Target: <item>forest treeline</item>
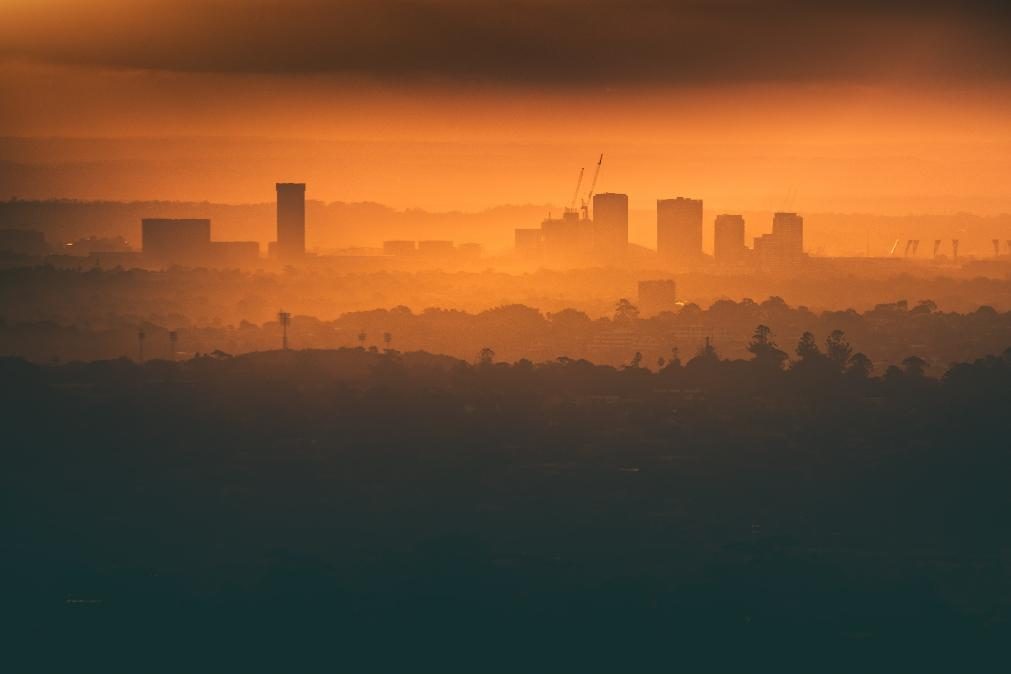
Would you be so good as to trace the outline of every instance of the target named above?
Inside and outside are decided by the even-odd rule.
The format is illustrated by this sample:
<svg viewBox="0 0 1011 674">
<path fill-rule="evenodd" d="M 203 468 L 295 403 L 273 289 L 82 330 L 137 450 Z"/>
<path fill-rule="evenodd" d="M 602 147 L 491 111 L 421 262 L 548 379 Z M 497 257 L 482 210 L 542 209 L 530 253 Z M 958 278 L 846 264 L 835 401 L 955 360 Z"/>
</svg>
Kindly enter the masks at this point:
<svg viewBox="0 0 1011 674">
<path fill-rule="evenodd" d="M 933 300 L 885 302 L 867 311 L 814 311 L 773 296 L 764 302 L 720 300 L 705 308 L 690 302 L 673 310 L 645 317 L 634 302 L 623 297 L 613 304 L 607 316 L 595 317 L 571 307 L 549 312 L 518 303 L 476 312 L 435 308 L 415 312 L 406 306 L 348 312 L 331 321 L 295 312 L 287 335 L 293 348 L 328 349 L 363 346 L 380 350 L 427 351 L 471 360 L 479 349 L 489 347 L 503 360 L 545 361 L 563 357 L 619 366 L 637 357 L 640 367 L 657 370 L 677 355 L 686 360 L 708 339 L 725 358 L 747 358 L 749 338 L 756 324 L 770 327 L 792 358 L 793 347 L 805 332 L 822 340 L 838 330 L 881 372 L 911 355 L 925 360 L 929 372 L 940 375 L 950 364 L 1002 352 L 1011 342 L 1011 314 L 985 305 L 969 313 L 943 312 Z M 97 282 L 87 293 L 70 293 L 62 300 L 68 322 L 7 317 L 0 320 L 0 353 L 40 362 L 111 359 L 116 358 L 178 359 L 218 351 L 233 355 L 279 348 L 283 339 L 276 309 L 261 323 L 244 320 L 232 324 L 192 320 L 172 300 L 173 275 L 161 279 L 158 298 L 150 304 L 115 305 Z M 30 286 L 16 293 L 11 286 L 8 294 L 23 303 L 40 301 Z M 119 284 L 117 276 L 98 273 L 95 280 Z M 235 274 L 231 284 L 243 286 L 242 275 Z M 151 280 L 144 272 L 138 274 L 141 285 Z"/>
<path fill-rule="evenodd" d="M 116 318 L 150 322 L 170 328 L 238 325 L 242 321 L 260 324 L 274 319 L 280 307 L 294 314 L 332 320 L 343 314 L 405 305 L 416 313 L 432 306 L 475 314 L 504 305 L 521 304 L 554 314 L 571 307 L 595 319 L 612 316 L 615 303 L 625 297 L 637 303 L 638 281 L 669 278 L 677 282 L 677 299 L 707 307 L 721 300 L 741 302 L 750 297 L 757 302 L 769 297 L 782 297 L 795 306 L 807 306 L 813 311 L 868 311 L 879 305 L 906 299 L 911 307 L 928 298 L 943 312 L 971 313 L 986 305 L 1000 312 L 1011 311 L 1011 279 L 948 275 L 923 267 L 911 266 L 909 274 L 809 270 L 780 275 L 756 273 L 719 274 L 701 273 L 674 274 L 608 268 L 511 274 L 499 271 L 464 272 L 424 271 L 351 272 L 339 261 L 311 268 L 273 273 L 177 268 L 164 271 L 91 269 L 82 257 L 75 268 L 30 267 L 0 268 L 0 317 L 9 322 L 53 322 L 61 325 L 102 326 Z M 643 306 L 644 318 L 658 310 Z"/>
<path fill-rule="evenodd" d="M 283 660 L 259 661 L 251 641 L 292 640 L 349 668 L 413 670 L 419 653 L 452 638 L 460 668 L 493 651 L 489 671 L 577 669 L 591 671 L 741 668 L 789 648 L 788 670 L 846 671 L 869 658 L 887 668 L 978 668 L 1002 655 L 1011 624 L 1011 534 L 1006 394 L 1011 386 L 1011 351 L 952 367 L 933 379 L 916 357 L 876 374 L 840 333 L 783 347 L 764 325 L 751 331 L 749 359 L 726 360 L 707 347 L 654 371 L 571 360 L 502 363 L 489 348 L 468 361 L 438 355 L 357 348 L 206 355 L 180 362 L 119 360 L 52 365 L 0 360 L 5 437 L 0 474 L 7 505 L 3 541 L 7 607 L 21 615 L 20 625 L 59 625 L 61 649 L 36 649 L 40 663 L 64 653 L 80 659 L 97 636 L 114 632 L 132 662 L 182 666 L 191 649 L 158 650 L 159 634 L 213 644 L 220 660 L 201 660 L 201 668 L 277 669 Z M 503 636 L 532 645 L 537 661 L 501 645 Z M 26 633 L 24 644 L 40 642 L 52 629 Z"/>
</svg>

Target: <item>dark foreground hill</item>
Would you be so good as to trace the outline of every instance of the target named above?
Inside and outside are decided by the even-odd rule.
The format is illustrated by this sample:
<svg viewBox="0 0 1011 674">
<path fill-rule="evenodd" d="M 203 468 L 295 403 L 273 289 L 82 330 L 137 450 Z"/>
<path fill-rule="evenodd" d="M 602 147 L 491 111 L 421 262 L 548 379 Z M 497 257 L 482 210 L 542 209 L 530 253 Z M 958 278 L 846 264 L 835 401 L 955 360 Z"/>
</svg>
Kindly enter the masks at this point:
<svg viewBox="0 0 1011 674">
<path fill-rule="evenodd" d="M 774 358 L 730 362 L 706 353 L 656 372 L 595 366 L 585 361 L 495 364 L 488 352 L 476 366 L 441 356 L 344 350 L 276 352 L 138 365 L 124 360 L 42 367 L 11 359 L 0 362 L 5 441 L 2 453 L 4 611 L 16 618 L 9 653 L 23 671 L 77 668 L 89 671 L 942 671 L 999 669 L 1011 617 L 1011 534 L 1006 394 L 1011 388 L 1011 359 L 1007 354 L 953 367 L 941 380 L 925 377 L 915 358 L 876 379 L 813 354 L 783 372 Z"/>
</svg>

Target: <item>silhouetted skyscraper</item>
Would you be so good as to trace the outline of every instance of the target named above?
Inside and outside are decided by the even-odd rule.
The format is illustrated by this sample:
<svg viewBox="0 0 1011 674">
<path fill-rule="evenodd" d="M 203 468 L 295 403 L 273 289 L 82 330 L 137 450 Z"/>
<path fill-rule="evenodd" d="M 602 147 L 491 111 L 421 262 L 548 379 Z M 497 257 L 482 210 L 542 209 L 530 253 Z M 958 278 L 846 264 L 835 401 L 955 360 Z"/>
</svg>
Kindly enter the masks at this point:
<svg viewBox="0 0 1011 674">
<path fill-rule="evenodd" d="M 756 263 L 762 268 L 776 268 L 799 263 L 804 259 L 803 248 L 803 218 L 795 213 L 775 213 L 773 220 L 773 230 L 771 234 L 766 234 L 754 240 L 754 255 Z"/>
<path fill-rule="evenodd" d="M 285 261 L 296 260 L 304 256 L 305 250 L 305 183 L 276 183 L 277 199 L 277 235 L 276 254 L 279 259 Z"/>
<path fill-rule="evenodd" d="M 777 238 L 785 256 L 789 258 L 800 258 L 803 253 L 803 218 L 795 213 L 788 213 L 780 212 L 774 214 L 773 225 L 773 234 Z"/>
<path fill-rule="evenodd" d="M 595 255 L 602 261 L 611 261 L 623 259 L 627 253 L 628 241 L 628 198 L 627 194 L 607 193 L 593 195 L 593 234 Z"/>
<path fill-rule="evenodd" d="M 719 264 L 737 264 L 742 263 L 746 254 L 745 237 L 745 221 L 742 215 L 722 214 L 716 217 L 714 229 L 714 259 Z"/>
<path fill-rule="evenodd" d="M 660 259 L 667 264 L 686 264 L 697 263 L 702 257 L 703 211 L 703 201 L 679 197 L 675 199 L 657 200 L 657 248 Z"/>
</svg>

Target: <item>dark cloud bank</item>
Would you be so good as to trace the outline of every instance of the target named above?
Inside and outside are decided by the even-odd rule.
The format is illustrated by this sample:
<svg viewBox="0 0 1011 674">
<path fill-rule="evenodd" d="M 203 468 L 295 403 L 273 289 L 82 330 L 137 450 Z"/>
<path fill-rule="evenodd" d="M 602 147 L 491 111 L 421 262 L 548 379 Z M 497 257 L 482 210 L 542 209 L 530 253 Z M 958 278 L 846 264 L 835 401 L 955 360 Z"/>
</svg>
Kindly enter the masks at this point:
<svg viewBox="0 0 1011 674">
<path fill-rule="evenodd" d="M 72 3 L 60 12 L 27 12 L 13 17 L 29 24 L 24 31 L 8 22 L 0 54 L 50 62 L 175 71 L 297 74 L 340 73 L 390 80 L 436 80 L 556 86 L 611 84 L 693 84 L 700 83 L 860 81 L 887 79 L 943 81 L 1005 81 L 1011 74 L 1011 20 L 1003 3 L 824 2 L 724 0 L 700 2 L 532 0 L 512 1 L 439 0 L 324 2 L 320 0 L 219 0 L 210 2 L 150 0 L 125 3 L 99 0 L 84 7 Z"/>
</svg>

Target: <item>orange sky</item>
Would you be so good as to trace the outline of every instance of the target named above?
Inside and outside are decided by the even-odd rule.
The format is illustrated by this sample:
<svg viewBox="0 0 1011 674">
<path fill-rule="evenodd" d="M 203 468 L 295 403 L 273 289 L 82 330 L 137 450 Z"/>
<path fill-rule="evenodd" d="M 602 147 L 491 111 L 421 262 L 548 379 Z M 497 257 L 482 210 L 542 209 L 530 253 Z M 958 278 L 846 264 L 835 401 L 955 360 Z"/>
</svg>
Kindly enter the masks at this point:
<svg viewBox="0 0 1011 674">
<path fill-rule="evenodd" d="M 503 203 L 564 203 L 579 169 L 606 152 L 602 188 L 631 193 L 633 207 L 647 208 L 657 197 L 691 194 L 725 210 L 776 209 L 785 199 L 800 209 L 890 212 L 1010 212 L 1011 104 L 1006 11 L 988 3 L 898 3 L 886 10 L 869 3 L 808 3 L 749 0 L 681 3 L 532 0 L 517 3 L 428 0 L 409 2 L 232 1 L 7 0 L 0 4 L 0 127 L 8 137 L 147 138 L 245 138 L 236 142 L 48 147 L 3 144 L 4 180 L 21 196 L 267 201 L 271 178 L 307 180 L 316 198 L 381 201 L 397 207 L 478 208 Z M 136 180 L 116 181 L 115 163 L 136 163 Z M 65 178 L 80 162 L 92 162 L 92 181 Z M 332 144 L 266 142 L 277 138 L 330 140 Z M 221 168 L 221 181 L 205 180 L 215 161 Z"/>
</svg>

